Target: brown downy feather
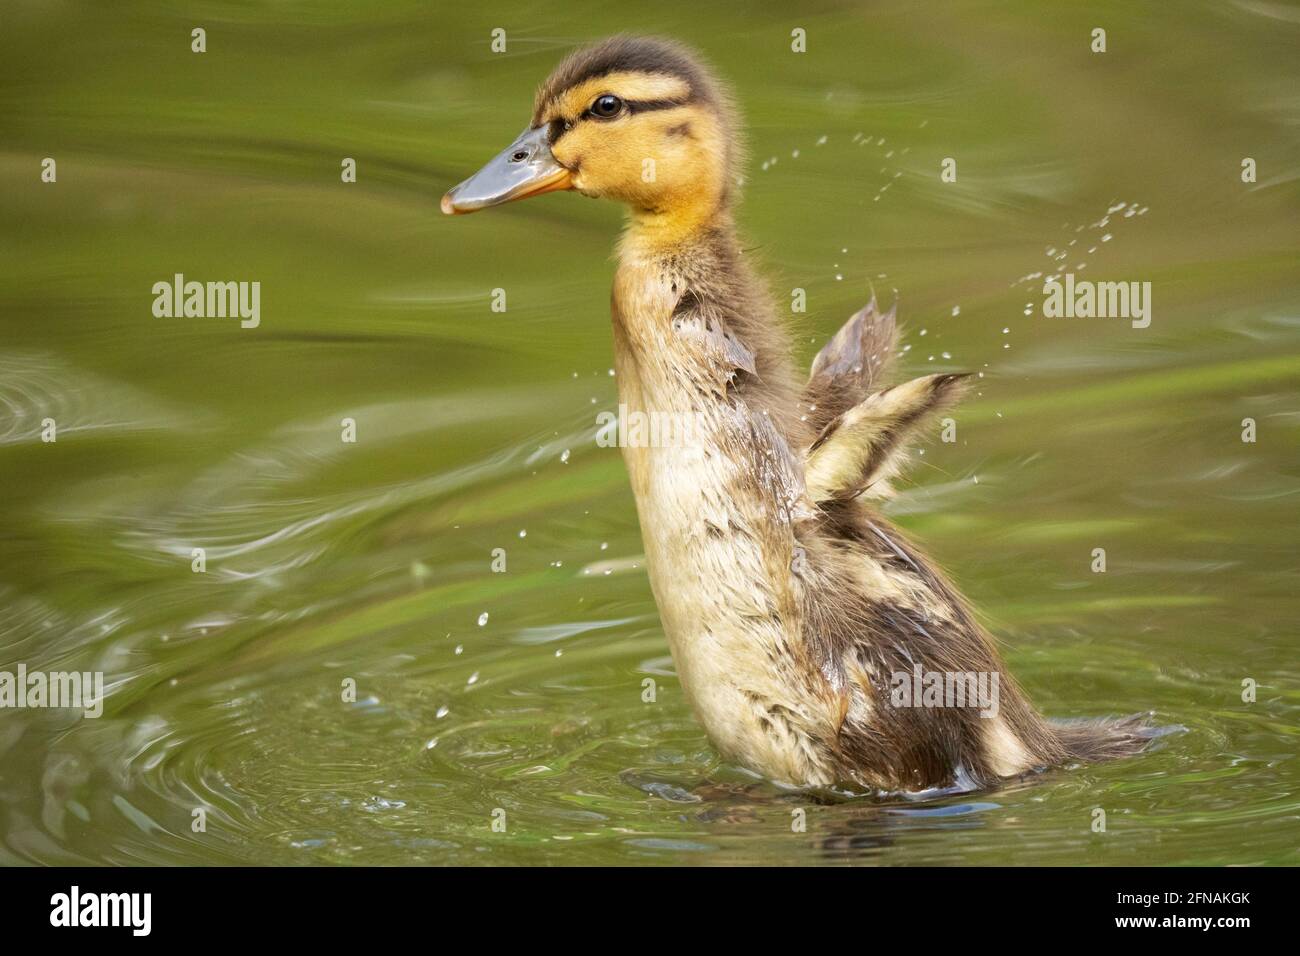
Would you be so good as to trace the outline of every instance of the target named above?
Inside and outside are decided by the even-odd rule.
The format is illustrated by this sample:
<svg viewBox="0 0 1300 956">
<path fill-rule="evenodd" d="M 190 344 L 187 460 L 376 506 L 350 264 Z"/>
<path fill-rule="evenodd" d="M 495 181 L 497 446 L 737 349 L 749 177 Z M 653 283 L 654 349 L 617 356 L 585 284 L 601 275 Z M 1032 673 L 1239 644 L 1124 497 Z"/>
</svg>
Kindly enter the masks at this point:
<svg viewBox="0 0 1300 956">
<path fill-rule="evenodd" d="M 1150 744 L 1153 734 L 1148 715 L 1138 714 L 1120 718 L 1105 718 L 1071 721 L 1049 721 L 1047 725 L 1069 758 L 1091 763 L 1131 756 L 1141 752 Z"/>
<path fill-rule="evenodd" d="M 988 723 L 969 710 L 889 707 L 887 675 L 921 665 L 924 671 L 986 671 L 1000 674 L 1001 717 L 1028 759 L 1026 769 L 1045 768 L 1071 760 L 1101 761 L 1139 753 L 1152 736 L 1142 717 L 1064 722 L 1044 721 L 1002 663 L 993 638 L 978 623 L 962 597 L 939 570 L 895 528 L 855 496 L 867 485 L 895 473 L 905 459 L 899 450 L 929 414 L 952 405 L 961 397 L 968 376 L 939 374 L 881 389 L 881 375 L 888 372 L 888 360 L 867 366 L 857 359 L 883 340 L 896 352 L 896 324 L 893 310 L 881 317 L 870 305 L 852 317 L 815 360 L 809 391 L 836 381 L 857 390 L 880 389 L 827 422 L 809 449 L 806 476 L 810 498 L 819 503 L 821 536 L 858 555 L 857 560 L 886 568 L 903 584 L 891 599 L 863 594 L 850 578 L 818 582 L 815 616 L 821 660 L 849 662 L 839 679 L 848 685 L 856 684 L 875 705 L 870 727 L 846 721 L 836 742 L 847 767 L 891 768 L 897 773 L 893 784 L 913 789 L 954 784 L 958 767 L 968 782 L 987 785 L 1002 775 L 991 758 Z M 889 785 L 867 778 L 873 786 Z M 821 564 L 835 566 L 833 557 Z"/>
<path fill-rule="evenodd" d="M 895 317 L 897 302 L 885 313 L 880 313 L 874 295 L 871 301 L 848 320 L 819 352 L 813 361 L 810 378 L 804 390 L 802 402 L 812 428 L 818 433 L 838 416 L 867 398 L 871 391 L 881 387 L 897 356 L 898 332 Z"/>
<path fill-rule="evenodd" d="M 830 421 L 810 447 L 805 472 L 808 493 L 813 501 L 856 497 L 878 482 L 885 482 L 900 469 L 905 458 L 904 443 L 917 437 L 925 417 L 957 402 L 960 397 L 967 374 L 936 374 L 912 380 L 897 386 L 885 388 Z"/>
</svg>

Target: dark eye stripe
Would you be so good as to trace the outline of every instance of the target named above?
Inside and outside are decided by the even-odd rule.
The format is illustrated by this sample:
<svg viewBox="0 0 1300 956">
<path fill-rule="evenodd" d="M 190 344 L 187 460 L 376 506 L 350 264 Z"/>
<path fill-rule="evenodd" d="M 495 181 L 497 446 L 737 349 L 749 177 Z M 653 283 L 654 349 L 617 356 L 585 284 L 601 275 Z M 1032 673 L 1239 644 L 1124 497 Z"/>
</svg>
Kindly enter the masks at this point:
<svg viewBox="0 0 1300 956">
<path fill-rule="evenodd" d="M 629 113 L 648 112 L 674 108 L 687 105 L 693 101 L 694 97 L 689 96 L 685 98 L 648 100 L 627 100 L 623 101 Z M 559 141 L 561 137 L 571 129 L 562 118 L 550 121 L 548 128 L 548 141 L 552 146 Z M 595 116 L 589 109 L 583 112 L 573 124 L 590 119 L 609 119 Z"/>
<path fill-rule="evenodd" d="M 626 100 L 625 104 L 630 112 L 634 113 L 668 109 L 686 105 L 691 101 L 689 97 L 678 99 L 638 100 Z"/>
</svg>

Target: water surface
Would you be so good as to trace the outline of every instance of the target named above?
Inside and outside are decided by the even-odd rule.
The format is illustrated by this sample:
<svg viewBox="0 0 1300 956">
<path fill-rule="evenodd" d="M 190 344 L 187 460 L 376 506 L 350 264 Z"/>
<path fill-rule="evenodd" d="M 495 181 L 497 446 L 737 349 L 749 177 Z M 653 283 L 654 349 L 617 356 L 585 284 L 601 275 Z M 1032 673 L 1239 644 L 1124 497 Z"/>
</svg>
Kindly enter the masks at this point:
<svg viewBox="0 0 1300 956">
<path fill-rule="evenodd" d="M 756 4 L 741 20 L 708 6 L 671 0 L 624 15 L 589 4 L 481 3 L 10 4 L 0 36 L 0 492 L 0 668 L 103 670 L 110 694 L 99 720 L 64 710 L 0 711 L 0 861 L 8 863 L 536 863 L 1295 864 L 1300 822 L 1297 528 L 1300 358 L 1298 13 L 1283 3 L 958 4 Z M 507 143 L 527 121 L 533 87 L 572 43 L 624 29 L 663 32 L 696 43 L 736 85 L 751 137 L 742 224 L 779 300 L 805 288 L 810 311 L 794 318 L 804 359 L 871 293 L 900 300 L 909 372 L 981 371 L 979 390 L 957 415 L 959 441 L 929 444 L 890 514 L 948 569 L 1004 643 L 1008 663 L 1045 713 L 1063 718 L 1143 711 L 1186 729 L 1138 760 L 1054 771 L 987 793 L 846 799 L 781 792 L 718 760 L 682 698 L 647 583 L 632 498 L 617 451 L 595 446 L 596 413 L 616 406 L 607 312 L 619 210 L 574 196 L 551 196 L 466 219 L 439 216 L 439 195 Z M 1153 323 L 1042 317 L 1041 275 L 1068 267 L 1081 277 L 1152 282 Z M 151 286 L 173 276 L 260 281 L 262 323 L 153 317 Z M 1108 53 L 1089 52 L 1089 31 L 1107 27 Z M 808 53 L 789 52 L 792 27 L 808 30 Z M 358 183 L 340 182 L 341 158 L 357 159 Z M 943 158 L 957 158 L 958 182 L 939 183 Z M 193 27 L 206 27 L 208 53 L 189 51 Z M 39 182 L 45 156 L 57 158 L 57 184 Z M 494 26 L 507 29 L 508 53 L 490 52 Z M 1257 183 L 1241 182 L 1242 157 L 1257 160 Z M 44 418 L 57 420 L 58 441 L 39 441 Z M 207 573 L 191 572 L 194 547 L 206 549 Z M 340 441 L 342 419 L 356 421 L 357 442 Z M 489 309 L 496 288 L 507 290 L 507 313 Z"/>
</svg>

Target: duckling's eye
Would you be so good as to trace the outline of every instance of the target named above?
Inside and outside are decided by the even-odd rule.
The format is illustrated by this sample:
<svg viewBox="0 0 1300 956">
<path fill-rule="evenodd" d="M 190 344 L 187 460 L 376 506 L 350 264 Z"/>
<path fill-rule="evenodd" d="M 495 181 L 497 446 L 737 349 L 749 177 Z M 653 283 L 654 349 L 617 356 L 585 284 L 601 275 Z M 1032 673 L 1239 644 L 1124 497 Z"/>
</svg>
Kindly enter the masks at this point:
<svg viewBox="0 0 1300 956">
<path fill-rule="evenodd" d="M 593 116 L 604 119 L 615 117 L 622 111 L 623 101 L 618 97 L 611 94 L 606 94 L 596 98 L 589 111 Z"/>
</svg>

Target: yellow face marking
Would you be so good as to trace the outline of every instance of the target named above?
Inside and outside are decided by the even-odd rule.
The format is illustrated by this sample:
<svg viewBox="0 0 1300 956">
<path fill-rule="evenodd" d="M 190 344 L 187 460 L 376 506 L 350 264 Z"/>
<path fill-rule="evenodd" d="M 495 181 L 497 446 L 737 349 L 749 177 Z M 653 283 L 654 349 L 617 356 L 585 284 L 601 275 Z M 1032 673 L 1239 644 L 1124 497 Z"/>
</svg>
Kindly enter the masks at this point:
<svg viewBox="0 0 1300 956">
<path fill-rule="evenodd" d="M 586 195 L 618 200 L 629 205 L 636 214 L 653 217 L 654 227 L 641 230 L 657 244 L 674 242 L 697 228 L 717 207 L 727 173 L 729 145 L 719 114 L 711 102 L 694 98 L 688 81 L 672 75 L 625 70 L 586 80 L 538 105 L 533 126 L 564 124 L 552 135 L 551 148 L 555 159 L 572 173 L 571 187 Z M 582 117 L 600 96 L 608 94 L 630 103 L 655 104 L 655 109 L 624 111 L 611 118 Z"/>
</svg>

